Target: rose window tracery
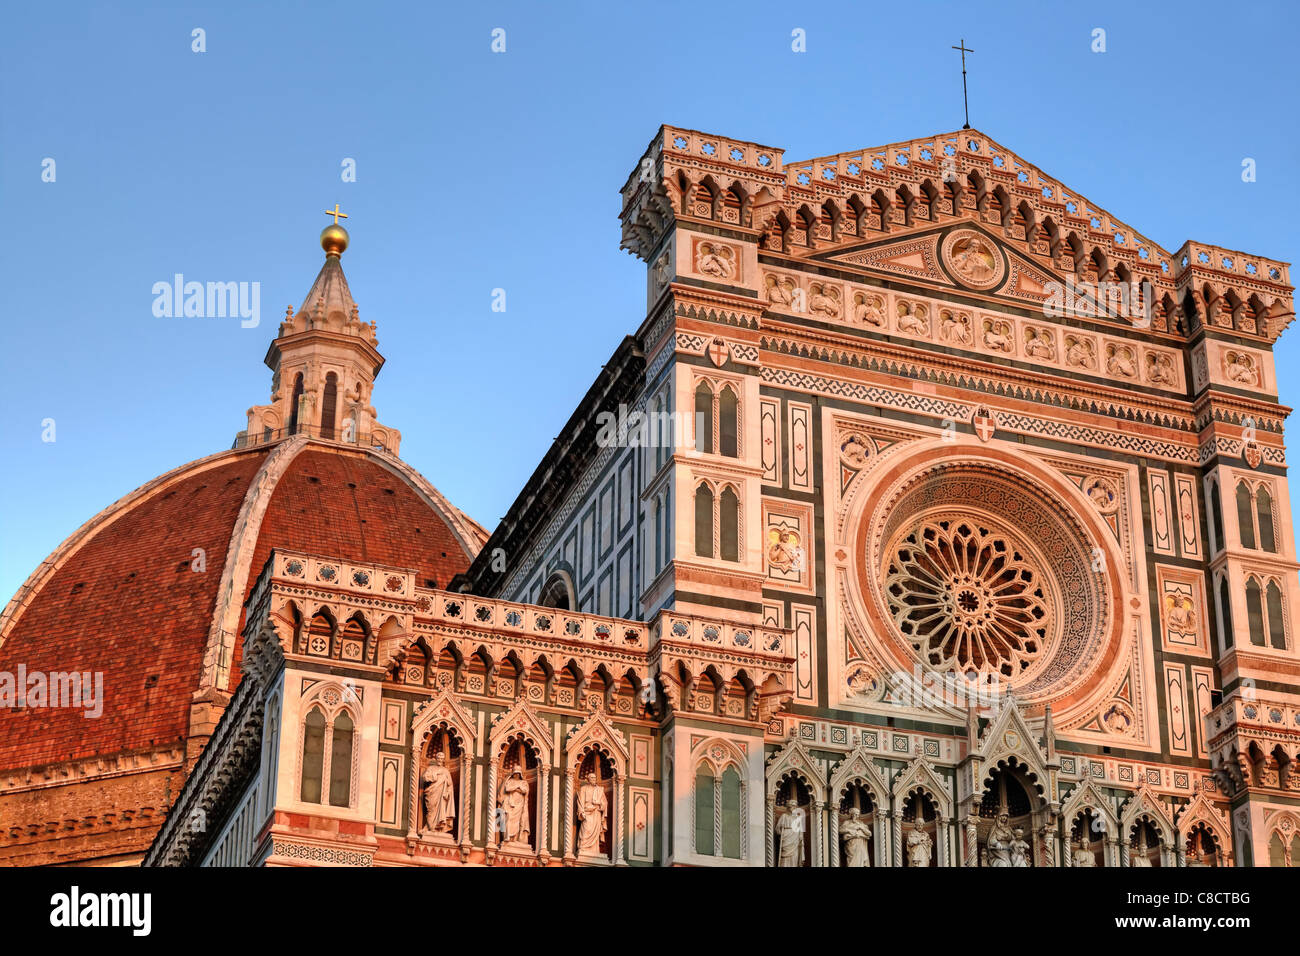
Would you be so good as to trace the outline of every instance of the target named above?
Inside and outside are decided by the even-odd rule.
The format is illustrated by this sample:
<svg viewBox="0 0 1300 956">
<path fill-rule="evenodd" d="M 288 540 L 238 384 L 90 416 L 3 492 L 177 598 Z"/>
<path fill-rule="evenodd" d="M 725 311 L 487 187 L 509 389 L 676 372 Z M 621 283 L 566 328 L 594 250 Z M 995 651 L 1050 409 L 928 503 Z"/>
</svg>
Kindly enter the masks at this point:
<svg viewBox="0 0 1300 956">
<path fill-rule="evenodd" d="M 890 559 L 885 578 L 885 594 L 897 629 L 932 667 L 974 674 L 997 672 L 1008 679 L 1018 675 L 1045 651 L 1051 626 L 1051 603 L 1046 576 L 1028 556 L 1028 551 L 1009 534 L 984 522 L 958 517 L 934 517 L 901 534 L 889 550 Z"/>
<path fill-rule="evenodd" d="M 1117 558 L 1106 546 L 1105 528 L 1085 524 L 1097 511 L 1087 498 L 1070 499 L 1065 485 L 1057 495 L 979 446 L 970 457 L 953 456 L 947 449 L 925 449 L 916 468 L 904 470 L 869 499 L 860 519 L 858 538 L 863 549 L 856 572 L 857 585 L 871 622 L 867 639 L 894 656 L 894 665 L 904 674 L 914 668 L 996 683 L 1026 703 L 1078 697 L 1078 691 L 1099 681 L 1117 657 L 1123 636 Z"/>
</svg>

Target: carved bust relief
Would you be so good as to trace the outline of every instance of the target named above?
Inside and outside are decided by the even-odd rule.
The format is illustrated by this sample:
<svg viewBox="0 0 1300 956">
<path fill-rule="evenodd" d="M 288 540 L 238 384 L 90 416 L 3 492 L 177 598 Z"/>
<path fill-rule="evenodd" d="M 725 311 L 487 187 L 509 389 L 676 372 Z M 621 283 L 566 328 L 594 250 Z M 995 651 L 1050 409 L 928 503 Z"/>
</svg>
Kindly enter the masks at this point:
<svg viewBox="0 0 1300 956">
<path fill-rule="evenodd" d="M 973 289 L 989 289 L 998 285 L 1006 274 L 1006 265 L 1003 256 L 991 241 L 975 230 L 967 229 L 958 229 L 948 235 L 941 246 L 941 256 L 950 273 L 962 284 Z"/>
</svg>

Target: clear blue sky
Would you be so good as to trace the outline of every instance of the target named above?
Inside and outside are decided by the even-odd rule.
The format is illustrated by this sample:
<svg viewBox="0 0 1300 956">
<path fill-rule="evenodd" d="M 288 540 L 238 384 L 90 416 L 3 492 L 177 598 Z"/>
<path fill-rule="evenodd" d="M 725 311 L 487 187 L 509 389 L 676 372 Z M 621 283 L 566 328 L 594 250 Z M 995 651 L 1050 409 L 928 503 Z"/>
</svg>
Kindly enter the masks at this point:
<svg viewBox="0 0 1300 956">
<path fill-rule="evenodd" d="M 969 59 L 972 124 L 1171 250 L 1189 238 L 1294 262 L 1298 253 L 1293 219 L 1300 176 L 1295 107 L 1295 4 L 1151 3 L 1026 4 L 502 3 L 221 3 L 201 4 L 8 4 L 0 40 L 0 303 L 5 331 L 0 448 L 4 449 L 4 502 L 0 515 L 0 604 L 62 539 L 103 506 L 171 467 L 229 446 L 249 406 L 267 401 L 271 375 L 261 362 L 286 304 L 299 305 L 323 258 L 316 241 L 325 208 L 341 202 L 353 240 L 343 262 L 364 320 L 375 319 L 386 364 L 373 395 L 381 419 L 403 430 L 403 456 L 472 516 L 493 528 L 604 361 L 644 315 L 644 265 L 619 250 L 619 188 L 662 121 L 783 148 L 792 160 L 956 130 L 962 123 L 958 38 L 976 51 Z M 236 319 L 155 319 L 150 287 L 180 271 L 191 279 L 261 282 L 262 326 L 244 330 Z M 1292 328 L 1277 350 L 1283 403 L 1300 401 L 1300 329 Z M 356 159 L 358 182 L 340 182 L 342 158 Z M 491 312 L 491 289 L 507 289 L 507 313 Z M 1258 182 L 1241 182 L 1242 158 L 1257 160 Z M 492 54 L 490 31 L 505 28 L 507 53 Z M 207 53 L 190 52 L 193 28 L 205 29 Z M 1107 53 L 1090 52 L 1093 29 L 1106 30 Z M 57 442 L 41 442 L 42 419 L 56 419 Z M 806 30 L 807 53 L 791 52 L 793 29 Z M 56 160 L 56 183 L 40 181 L 44 158 Z"/>
</svg>

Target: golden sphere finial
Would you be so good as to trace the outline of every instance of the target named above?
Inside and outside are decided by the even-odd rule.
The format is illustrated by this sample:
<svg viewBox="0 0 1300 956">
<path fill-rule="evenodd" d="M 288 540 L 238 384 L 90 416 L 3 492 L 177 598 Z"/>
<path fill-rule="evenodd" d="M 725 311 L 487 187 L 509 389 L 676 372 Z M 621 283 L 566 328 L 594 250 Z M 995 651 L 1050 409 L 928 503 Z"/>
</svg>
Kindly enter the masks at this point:
<svg viewBox="0 0 1300 956">
<path fill-rule="evenodd" d="M 331 224 L 323 229 L 320 236 L 321 245 L 327 256 L 339 256 L 347 247 L 349 243 L 349 234 L 341 225 Z"/>
<path fill-rule="evenodd" d="M 339 256 L 347 248 L 349 241 L 349 236 L 346 230 L 337 223 L 340 218 L 347 218 L 347 214 L 340 212 L 338 202 L 332 210 L 327 210 L 325 214 L 333 216 L 334 223 L 322 230 L 320 239 L 322 247 L 328 256 Z"/>
</svg>

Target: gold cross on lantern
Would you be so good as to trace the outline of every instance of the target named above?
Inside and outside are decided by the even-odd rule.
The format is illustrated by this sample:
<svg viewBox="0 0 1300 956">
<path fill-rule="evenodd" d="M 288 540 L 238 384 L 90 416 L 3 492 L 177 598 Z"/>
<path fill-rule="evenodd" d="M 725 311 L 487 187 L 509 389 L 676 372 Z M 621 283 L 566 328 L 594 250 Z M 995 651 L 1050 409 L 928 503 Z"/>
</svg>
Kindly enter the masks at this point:
<svg viewBox="0 0 1300 956">
<path fill-rule="evenodd" d="M 348 215 L 340 212 L 338 203 L 336 203 L 334 209 L 325 211 L 325 214 L 334 216 L 334 222 L 337 226 L 339 218 L 348 218 Z"/>
</svg>

